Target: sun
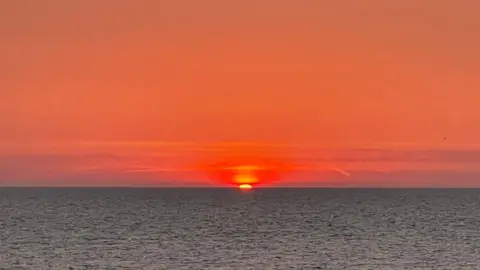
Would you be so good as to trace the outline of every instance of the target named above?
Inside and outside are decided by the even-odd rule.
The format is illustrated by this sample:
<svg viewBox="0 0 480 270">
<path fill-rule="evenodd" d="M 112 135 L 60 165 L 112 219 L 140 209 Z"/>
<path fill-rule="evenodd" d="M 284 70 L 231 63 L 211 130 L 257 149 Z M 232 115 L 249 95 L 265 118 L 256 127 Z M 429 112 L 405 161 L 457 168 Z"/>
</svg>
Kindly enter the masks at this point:
<svg viewBox="0 0 480 270">
<path fill-rule="evenodd" d="M 249 185 L 258 183 L 259 181 L 259 179 L 254 175 L 250 173 L 239 173 L 235 175 L 233 181 L 237 184 L 241 185 L 244 184 L 249 184 Z"/>
<path fill-rule="evenodd" d="M 238 187 L 239 189 L 244 190 L 249 190 L 253 188 L 252 185 L 248 184 L 240 184 Z"/>
<path fill-rule="evenodd" d="M 252 187 L 262 186 L 279 180 L 281 175 L 286 172 L 291 170 L 292 166 L 287 164 L 283 161 L 272 159 L 253 156 L 243 156 L 230 156 L 218 161 L 213 160 L 209 162 L 199 165 L 198 168 L 208 174 L 209 178 L 227 185 L 237 187 L 241 185 L 249 185 Z"/>
</svg>

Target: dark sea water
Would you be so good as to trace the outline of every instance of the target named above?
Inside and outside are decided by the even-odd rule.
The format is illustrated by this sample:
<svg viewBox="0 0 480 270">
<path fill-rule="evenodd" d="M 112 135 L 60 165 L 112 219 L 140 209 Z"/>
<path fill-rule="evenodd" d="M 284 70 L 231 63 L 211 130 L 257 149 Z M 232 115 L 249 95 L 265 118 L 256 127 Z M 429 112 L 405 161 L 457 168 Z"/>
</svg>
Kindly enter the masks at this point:
<svg viewBox="0 0 480 270">
<path fill-rule="evenodd" d="M 0 188 L 0 269 L 397 269 L 480 269 L 480 189 L 419 189 L 415 190 L 397 189 L 258 189 L 247 192 L 226 189 L 77 189 Z"/>
</svg>

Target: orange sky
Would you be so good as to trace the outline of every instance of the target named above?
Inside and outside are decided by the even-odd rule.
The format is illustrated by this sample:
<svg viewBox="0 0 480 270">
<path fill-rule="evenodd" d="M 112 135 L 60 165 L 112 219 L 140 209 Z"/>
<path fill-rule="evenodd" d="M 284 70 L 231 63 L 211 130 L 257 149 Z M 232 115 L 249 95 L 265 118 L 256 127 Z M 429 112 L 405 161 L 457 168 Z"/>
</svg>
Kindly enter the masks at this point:
<svg viewBox="0 0 480 270">
<path fill-rule="evenodd" d="M 0 157 L 0 181 L 7 183 L 53 183 L 54 179 L 76 179 L 90 183 L 136 183 L 137 179 L 170 184 L 172 177 L 144 172 L 125 175 L 130 165 L 121 164 L 111 165 L 104 155 L 122 156 L 141 167 L 166 167 L 189 160 L 206 150 L 201 144 L 225 141 L 247 141 L 303 145 L 302 150 L 284 150 L 290 155 L 302 153 L 301 163 L 313 157 L 322 159 L 322 166 L 367 173 L 356 180 L 353 172 L 344 182 L 384 184 L 410 180 L 409 185 L 444 183 L 449 179 L 459 177 L 470 184 L 478 184 L 476 148 L 480 143 L 480 79 L 480 16 L 480 2 L 473 0 L 449 1 L 445 0 L 297 1 L 278 0 L 212 1 L 105 1 L 19 0 L 0 3 Z M 366 144 L 374 144 L 378 158 L 360 166 L 344 160 Z M 196 145 L 195 150 L 166 149 L 155 146 L 159 142 L 186 142 Z M 342 162 L 335 158 L 326 159 L 321 149 L 333 146 L 342 149 Z M 389 150 L 405 149 L 406 144 L 416 146 L 407 156 L 391 158 Z M 439 163 L 413 160 L 420 148 Z M 334 179 L 347 176 L 335 170 L 335 177 L 310 175 L 309 179 Z M 86 164 L 96 164 L 97 172 L 85 174 Z M 405 176 L 376 175 L 386 169 Z M 452 160 L 450 150 L 463 157 L 462 161 Z M 174 183 L 191 183 L 181 178 Z M 63 146 L 51 148 L 52 141 Z M 289 179 L 284 185 L 295 183 L 295 179 Z M 175 158 L 164 156 L 170 150 Z M 161 161 L 151 157 L 162 155 Z"/>
</svg>

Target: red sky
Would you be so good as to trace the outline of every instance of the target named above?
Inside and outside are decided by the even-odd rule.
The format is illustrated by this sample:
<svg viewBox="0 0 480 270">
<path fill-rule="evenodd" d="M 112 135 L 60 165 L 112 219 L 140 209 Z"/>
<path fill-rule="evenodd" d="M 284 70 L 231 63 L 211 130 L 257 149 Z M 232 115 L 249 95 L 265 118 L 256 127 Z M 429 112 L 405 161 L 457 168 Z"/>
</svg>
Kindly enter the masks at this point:
<svg viewBox="0 0 480 270">
<path fill-rule="evenodd" d="M 275 0 L 217 1 L 69 1 L 53 0 L 49 1 L 19 0 L 0 3 L 0 155 L 0 182 L 7 184 L 129 184 L 148 183 L 188 185 L 209 183 L 203 177 L 179 174 L 176 170 L 211 152 L 218 142 L 258 142 L 264 149 L 269 144 L 283 144 L 273 148 L 298 163 L 316 164 L 315 168 L 284 179 L 282 185 L 298 185 L 330 182 L 348 185 L 433 186 L 454 185 L 480 186 L 480 124 L 480 91 L 480 35 L 480 2 L 473 0 L 449 1 L 445 0 L 299 1 Z"/>
</svg>

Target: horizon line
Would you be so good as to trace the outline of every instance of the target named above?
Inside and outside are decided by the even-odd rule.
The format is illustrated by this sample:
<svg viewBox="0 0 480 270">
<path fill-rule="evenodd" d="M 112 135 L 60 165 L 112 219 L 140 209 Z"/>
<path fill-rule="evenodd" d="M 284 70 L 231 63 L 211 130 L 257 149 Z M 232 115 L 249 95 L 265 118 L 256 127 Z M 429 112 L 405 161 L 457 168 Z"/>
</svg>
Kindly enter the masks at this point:
<svg viewBox="0 0 480 270">
<path fill-rule="evenodd" d="M 20 189 L 39 188 L 66 189 L 137 189 L 227 189 L 238 190 L 237 186 L 228 187 L 224 186 L 139 186 L 125 185 L 105 186 L 83 185 L 61 186 L 56 185 L 54 186 L 47 185 L 43 186 L 27 185 L 24 186 L 20 185 L 0 185 L 0 189 L 16 188 Z M 262 189 L 480 189 L 480 185 L 471 187 L 459 186 L 271 186 L 255 187 L 251 190 Z"/>
</svg>

